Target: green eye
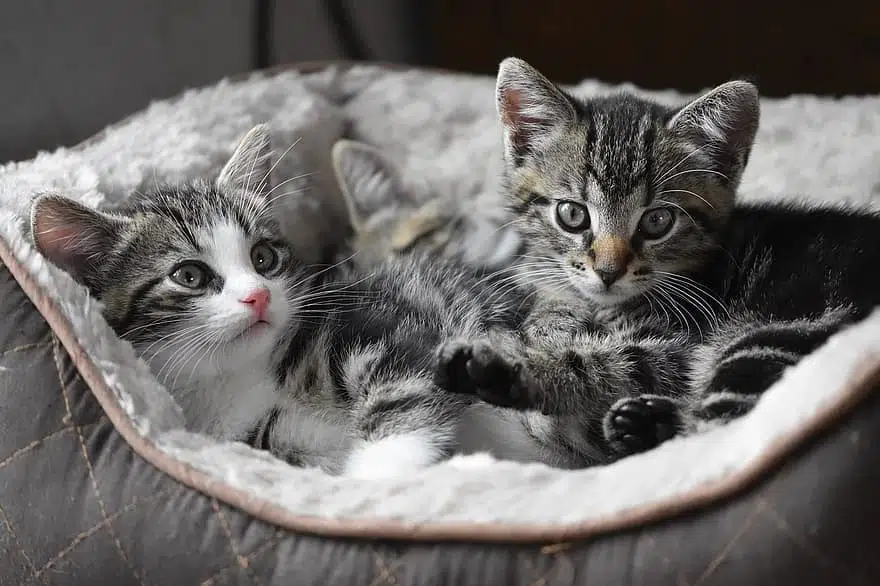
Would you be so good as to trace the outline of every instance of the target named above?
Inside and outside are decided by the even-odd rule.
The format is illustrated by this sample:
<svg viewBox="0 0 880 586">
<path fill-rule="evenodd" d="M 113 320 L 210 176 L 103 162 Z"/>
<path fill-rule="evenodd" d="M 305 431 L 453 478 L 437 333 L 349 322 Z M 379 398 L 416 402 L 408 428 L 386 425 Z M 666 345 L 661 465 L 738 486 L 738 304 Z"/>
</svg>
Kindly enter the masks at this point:
<svg viewBox="0 0 880 586">
<path fill-rule="evenodd" d="M 666 235 L 674 225 L 676 216 L 673 210 L 667 207 L 658 207 L 646 211 L 641 218 L 639 222 L 639 229 L 644 236 L 649 239 L 658 239 Z"/>
<path fill-rule="evenodd" d="M 556 214 L 557 220 L 563 229 L 570 232 L 581 232 L 587 229 L 590 224 L 590 218 L 589 213 L 585 206 L 575 202 L 567 201 L 560 201 L 556 207 Z"/>
<path fill-rule="evenodd" d="M 189 289 L 201 289 L 207 284 L 210 273 L 209 269 L 200 263 L 194 262 L 185 262 L 177 266 L 170 274 L 171 280 L 180 285 Z"/>
<path fill-rule="evenodd" d="M 274 248 L 264 242 L 255 245 L 251 251 L 251 261 L 257 273 L 261 275 L 265 274 L 275 269 L 278 265 L 279 260 L 278 255 Z"/>
</svg>

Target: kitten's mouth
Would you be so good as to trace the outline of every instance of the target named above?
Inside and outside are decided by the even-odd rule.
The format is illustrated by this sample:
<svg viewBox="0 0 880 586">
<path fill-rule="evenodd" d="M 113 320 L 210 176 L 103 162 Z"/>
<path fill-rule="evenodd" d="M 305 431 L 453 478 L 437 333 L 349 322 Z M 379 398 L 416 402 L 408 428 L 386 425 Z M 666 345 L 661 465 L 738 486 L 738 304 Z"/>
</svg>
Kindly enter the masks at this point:
<svg viewBox="0 0 880 586">
<path fill-rule="evenodd" d="M 259 319 L 254 322 L 245 329 L 243 333 L 255 331 L 261 331 L 267 328 L 271 325 L 270 322 L 264 319 Z"/>
<path fill-rule="evenodd" d="M 628 286 L 623 283 L 615 283 L 608 287 L 599 287 L 587 281 L 580 275 L 570 275 L 570 281 L 576 291 L 594 303 L 607 307 L 622 305 L 637 296 L 639 292 L 634 290 L 632 286 Z"/>
<path fill-rule="evenodd" d="M 242 340 L 250 339 L 261 334 L 271 327 L 271 323 L 265 320 L 261 319 L 251 323 L 232 338 L 229 342 L 234 342 Z"/>
</svg>

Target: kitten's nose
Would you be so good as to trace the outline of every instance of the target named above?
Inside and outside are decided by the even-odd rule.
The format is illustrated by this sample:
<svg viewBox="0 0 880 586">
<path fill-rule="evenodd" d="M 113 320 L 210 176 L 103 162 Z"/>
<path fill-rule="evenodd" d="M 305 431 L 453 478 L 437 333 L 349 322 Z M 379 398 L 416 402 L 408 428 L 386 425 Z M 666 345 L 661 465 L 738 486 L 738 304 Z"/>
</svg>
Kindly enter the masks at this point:
<svg viewBox="0 0 880 586">
<path fill-rule="evenodd" d="M 263 320 L 265 312 L 270 301 L 271 296 L 269 290 L 265 288 L 260 288 L 252 291 L 245 297 L 240 300 L 244 304 L 250 305 L 258 320 Z"/>
<path fill-rule="evenodd" d="M 593 260 L 593 270 L 607 288 L 624 275 L 633 256 L 632 250 L 628 242 L 623 238 L 611 235 L 598 238 L 594 241 L 588 252 L 588 256 Z"/>
<path fill-rule="evenodd" d="M 606 288 L 611 286 L 615 282 L 626 272 L 626 267 L 617 266 L 611 265 L 612 266 L 594 267 L 594 271 L 604 284 Z"/>
</svg>

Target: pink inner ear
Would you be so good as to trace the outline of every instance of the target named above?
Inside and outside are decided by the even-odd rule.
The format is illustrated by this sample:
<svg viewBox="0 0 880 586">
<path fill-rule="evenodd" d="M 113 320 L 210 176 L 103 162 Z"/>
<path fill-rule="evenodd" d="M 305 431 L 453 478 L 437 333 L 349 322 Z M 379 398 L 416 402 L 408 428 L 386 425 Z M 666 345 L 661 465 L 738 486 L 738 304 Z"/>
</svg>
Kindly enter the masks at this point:
<svg viewBox="0 0 880 586">
<path fill-rule="evenodd" d="M 501 90 L 502 112 L 502 121 L 505 126 L 517 128 L 522 124 L 522 119 L 521 104 L 522 98 L 521 91 L 513 88 L 505 88 Z"/>
<path fill-rule="evenodd" d="M 537 125 L 541 123 L 541 119 L 533 116 L 529 116 L 524 113 L 523 99 L 521 90 L 512 88 L 506 88 L 501 91 L 502 109 L 502 122 L 506 125 L 519 130 L 528 125 Z"/>
<path fill-rule="evenodd" d="M 35 224 L 35 238 L 38 242 L 41 250 L 47 257 L 60 264 L 66 264 L 66 262 L 82 256 L 88 243 L 82 238 L 82 231 L 81 227 L 62 224 L 60 219 L 50 217 L 46 222 L 38 220 Z M 49 224 L 48 228 L 44 224 Z"/>
<path fill-rule="evenodd" d="M 529 138 L 529 131 L 541 126 L 539 118 L 525 115 L 523 111 L 523 98 L 521 90 L 513 88 L 505 88 L 500 91 L 502 104 L 501 115 L 503 125 L 509 129 L 511 144 L 514 149 L 519 151 L 528 146 Z"/>
</svg>

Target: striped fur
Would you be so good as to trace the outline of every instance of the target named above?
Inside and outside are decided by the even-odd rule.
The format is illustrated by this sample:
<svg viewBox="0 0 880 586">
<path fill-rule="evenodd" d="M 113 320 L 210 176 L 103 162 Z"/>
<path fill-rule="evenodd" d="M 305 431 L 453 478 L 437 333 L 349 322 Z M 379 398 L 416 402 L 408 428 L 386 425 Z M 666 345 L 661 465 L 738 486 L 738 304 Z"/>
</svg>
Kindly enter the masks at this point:
<svg viewBox="0 0 880 586">
<path fill-rule="evenodd" d="M 528 248 L 521 264 L 522 276 L 541 292 L 521 336 L 450 341 L 438 369 L 445 388 L 499 405 L 550 415 L 548 443 L 577 435 L 593 442 L 582 453 L 584 462 L 599 462 L 647 449 L 671 436 L 747 413 L 768 386 L 836 331 L 864 315 L 880 302 L 880 218 L 868 212 L 735 203 L 736 192 L 759 124 L 758 90 L 746 81 L 727 82 L 681 108 L 670 108 L 624 93 L 584 101 L 570 96 L 519 59 L 502 62 L 497 83 L 498 110 L 503 124 L 508 205 Z"/>
<path fill-rule="evenodd" d="M 520 300 L 502 294 L 456 263 L 412 255 L 396 261 L 378 262 L 368 273 L 349 263 L 326 267 L 306 266 L 284 240 L 274 218 L 273 191 L 269 184 L 272 158 L 267 129 L 261 125 L 247 133 L 215 183 L 200 182 L 141 196 L 114 210 L 96 211 L 56 195 L 36 200 L 32 214 L 33 235 L 40 252 L 88 287 L 103 304 L 105 318 L 120 336 L 130 341 L 181 405 L 190 428 L 225 439 L 243 440 L 297 464 L 366 478 L 405 474 L 462 450 L 491 449 L 500 456 L 529 460 L 545 458 L 529 435 L 524 416 L 477 403 L 472 398 L 441 393 L 433 381 L 434 350 L 445 338 L 484 336 L 491 328 L 512 329 L 519 320 Z M 253 293 L 259 289 L 269 299 L 263 319 L 257 320 Z M 193 280 L 193 262 L 207 278 Z M 266 263 L 267 254 L 279 262 Z"/>
</svg>

